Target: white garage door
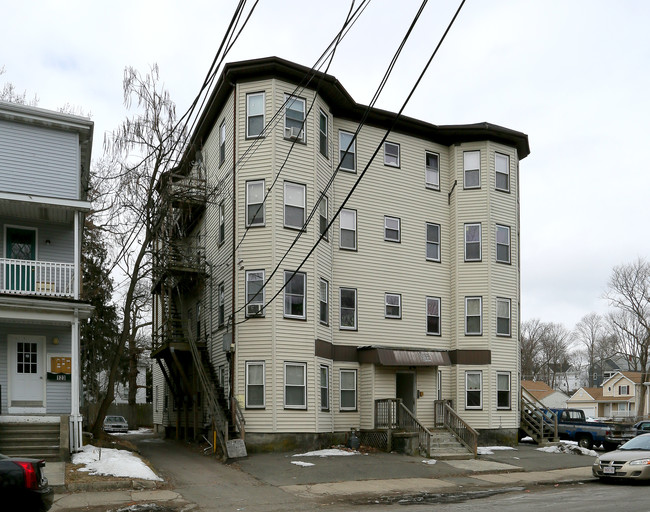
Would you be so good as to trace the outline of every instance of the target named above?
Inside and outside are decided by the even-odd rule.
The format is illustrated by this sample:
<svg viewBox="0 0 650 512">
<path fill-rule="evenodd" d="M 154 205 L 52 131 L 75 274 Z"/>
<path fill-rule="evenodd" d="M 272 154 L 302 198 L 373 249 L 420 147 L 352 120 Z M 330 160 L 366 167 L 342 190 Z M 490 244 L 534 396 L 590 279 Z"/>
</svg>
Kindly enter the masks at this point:
<svg viewBox="0 0 650 512">
<path fill-rule="evenodd" d="M 594 407 L 582 407 L 584 408 L 580 408 L 584 411 L 585 415 L 585 417 L 590 418 L 588 417 L 595 418 L 596 418 L 596 408 Z"/>
</svg>

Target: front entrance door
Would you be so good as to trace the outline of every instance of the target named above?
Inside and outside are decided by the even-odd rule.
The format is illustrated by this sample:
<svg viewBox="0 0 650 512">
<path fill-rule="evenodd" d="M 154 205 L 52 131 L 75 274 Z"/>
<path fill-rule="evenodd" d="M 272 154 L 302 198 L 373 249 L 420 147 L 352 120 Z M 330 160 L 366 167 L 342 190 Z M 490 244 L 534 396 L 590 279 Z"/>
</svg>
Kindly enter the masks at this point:
<svg viewBox="0 0 650 512">
<path fill-rule="evenodd" d="M 416 402 L 415 395 L 416 391 L 415 384 L 415 374 L 412 372 L 398 372 L 396 375 L 396 398 L 401 398 L 405 406 L 414 414 L 416 413 L 415 406 Z"/>
<path fill-rule="evenodd" d="M 9 349 L 10 403 L 10 413 L 26 413 L 30 412 L 41 413 L 45 412 L 44 406 L 45 384 L 45 337 L 20 335 L 9 335 L 8 340 Z"/>
<path fill-rule="evenodd" d="M 5 285 L 7 289 L 18 291 L 34 291 L 34 265 L 26 262 L 36 260 L 36 230 L 6 227 L 6 257 L 12 260 L 25 260 L 25 262 L 15 262 L 6 266 Z"/>
</svg>

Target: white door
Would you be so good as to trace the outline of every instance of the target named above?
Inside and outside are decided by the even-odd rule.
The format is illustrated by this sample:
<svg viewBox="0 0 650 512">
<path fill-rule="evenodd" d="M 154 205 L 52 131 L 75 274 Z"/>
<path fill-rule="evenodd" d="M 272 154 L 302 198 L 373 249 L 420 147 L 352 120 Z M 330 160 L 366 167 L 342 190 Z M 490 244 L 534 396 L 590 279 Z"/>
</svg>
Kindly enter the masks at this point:
<svg viewBox="0 0 650 512">
<path fill-rule="evenodd" d="M 8 339 L 9 345 L 10 413 L 45 413 L 44 401 L 46 377 L 45 360 L 45 337 L 20 335 L 9 335 Z"/>
</svg>

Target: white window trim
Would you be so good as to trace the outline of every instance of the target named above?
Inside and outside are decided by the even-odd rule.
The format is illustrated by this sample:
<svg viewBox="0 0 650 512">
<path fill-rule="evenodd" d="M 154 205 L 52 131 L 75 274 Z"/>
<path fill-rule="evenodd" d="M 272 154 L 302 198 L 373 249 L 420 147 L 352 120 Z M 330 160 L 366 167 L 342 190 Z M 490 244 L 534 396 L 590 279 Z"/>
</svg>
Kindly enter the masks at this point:
<svg viewBox="0 0 650 512">
<path fill-rule="evenodd" d="M 464 262 L 478 262 L 482 261 L 482 227 L 481 223 L 464 223 Z M 467 253 L 467 248 L 468 244 L 467 236 L 468 232 L 467 228 L 471 226 L 478 226 L 479 230 L 479 238 L 478 242 L 479 248 L 479 254 L 478 258 L 468 258 Z M 469 243 L 474 244 L 478 243 L 475 241 L 470 241 Z"/>
<path fill-rule="evenodd" d="M 498 224 L 496 224 L 495 233 L 496 255 L 496 262 L 504 264 L 511 264 L 511 231 L 509 226 Z M 508 234 L 508 240 L 507 244 L 502 244 L 498 242 L 498 233 L 500 228 L 502 229 L 506 229 Z M 506 245 L 508 250 L 508 260 L 500 260 L 498 255 L 499 253 L 498 249 L 500 245 Z"/>
<path fill-rule="evenodd" d="M 307 410 L 307 388 L 306 363 L 302 362 L 284 362 L 284 409 L 292 409 Z M 303 399 L 304 405 L 291 405 L 287 404 L 287 367 L 289 366 L 302 367 L 303 373 L 303 382 L 302 386 L 303 392 Z M 291 384 L 291 387 L 299 387 L 299 386 Z"/>
<path fill-rule="evenodd" d="M 512 394 L 511 387 L 512 389 L 511 376 L 511 372 L 499 371 L 497 373 L 497 380 L 496 384 L 497 392 L 496 403 L 497 401 L 497 410 L 512 410 Z M 507 391 L 505 390 L 499 390 L 499 376 L 501 376 L 504 375 L 508 377 L 508 390 L 507 388 L 509 398 L 508 402 L 508 406 L 499 406 L 499 398 L 498 396 L 500 391 Z"/>
<path fill-rule="evenodd" d="M 295 138 L 295 140 L 304 143 L 306 142 L 306 103 L 305 99 L 295 96 L 289 94 L 285 94 L 284 115 L 284 138 L 292 140 Z M 292 137 L 290 131 L 290 127 L 287 126 L 287 111 L 289 104 L 295 102 L 302 103 L 303 109 L 303 120 L 301 129 L 298 137 Z"/>
<path fill-rule="evenodd" d="M 266 193 L 265 180 L 261 179 L 262 180 L 251 180 L 246 182 L 246 227 L 264 227 L 266 219 L 265 212 L 265 208 L 264 197 Z M 261 182 L 262 188 L 262 203 L 249 203 L 249 186 L 256 185 L 260 184 Z M 257 205 L 261 204 L 262 222 L 253 224 L 250 222 L 249 215 L 249 206 L 253 205 Z"/>
<path fill-rule="evenodd" d="M 319 203 L 319 225 L 318 227 L 319 231 L 319 235 L 323 235 L 323 240 L 329 241 L 329 229 L 323 234 L 321 227 L 321 219 L 323 218 L 321 210 L 321 206 L 324 201 L 325 207 L 325 221 L 327 226 L 329 223 L 329 204 L 328 197 L 322 194 Z"/>
<path fill-rule="evenodd" d="M 483 394 L 483 382 L 482 376 L 483 372 L 480 370 L 475 370 L 469 371 L 469 370 L 465 372 L 465 409 L 472 410 L 479 410 L 483 408 L 483 400 L 482 402 Z M 479 374 L 479 390 L 468 390 L 468 379 L 469 375 Z M 467 398 L 470 391 L 479 393 L 480 403 L 478 406 L 469 406 Z"/>
<path fill-rule="evenodd" d="M 344 250 L 348 250 L 357 251 L 357 211 L 355 210 L 343 208 L 339 217 L 339 225 L 340 229 L 339 236 L 339 248 Z M 341 224 L 342 214 L 345 213 L 352 212 L 354 217 L 354 227 L 351 229 L 342 227 Z M 343 238 L 342 235 L 343 230 L 348 231 L 354 231 L 354 246 L 352 247 L 343 246 L 342 243 Z"/>
<path fill-rule="evenodd" d="M 428 261 L 441 262 L 441 226 L 438 224 L 429 222 L 425 222 L 425 259 Z M 438 258 L 432 258 L 428 257 L 428 251 L 426 250 L 429 244 L 437 245 L 438 249 Z M 429 226 L 436 226 L 438 233 L 438 240 L 434 242 L 428 239 Z"/>
<path fill-rule="evenodd" d="M 427 296 L 425 302 L 425 318 L 426 322 L 425 327 L 425 331 L 427 335 L 440 336 L 441 334 L 441 321 L 442 317 L 441 313 L 441 298 L 439 297 Z M 428 314 L 428 306 L 429 300 L 436 301 L 438 304 L 438 316 L 437 314 L 438 322 L 438 332 L 432 332 L 428 330 L 428 320 L 429 316 L 434 316 Z"/>
<path fill-rule="evenodd" d="M 425 151 L 425 187 L 434 190 L 440 190 L 440 157 L 439 153 L 431 151 Z M 434 155 L 436 156 L 438 168 L 434 171 L 430 169 L 427 165 L 427 155 Z M 435 172 L 437 176 L 437 183 L 432 183 L 428 181 L 428 172 Z"/>
<path fill-rule="evenodd" d="M 246 139 L 252 139 L 264 137 L 264 133 L 266 125 L 265 120 L 265 92 L 258 92 L 254 93 L 248 93 L 246 96 Z M 257 135 L 251 135 L 249 132 L 249 121 L 252 116 L 250 114 L 250 108 L 249 99 L 256 96 L 262 96 L 262 131 Z M 257 117 L 258 115 L 253 116 Z"/>
<path fill-rule="evenodd" d="M 319 374 L 320 380 L 319 385 L 320 393 L 319 397 L 320 411 L 330 411 L 330 367 L 322 363 L 319 368 Z M 326 396 L 326 404 L 324 407 L 322 401 L 323 390 L 325 390 Z M 322 376 L 322 372 L 323 368 L 325 371 L 325 375 L 326 379 L 325 386 L 323 386 Z"/>
<path fill-rule="evenodd" d="M 329 118 L 327 114 L 321 109 L 319 109 L 318 129 L 319 135 L 319 153 L 324 157 L 329 159 Z M 325 153 L 322 152 L 321 137 L 323 134 L 325 137 Z M 325 132 L 323 132 L 321 128 L 320 121 L 323 117 L 325 120 Z"/>
<path fill-rule="evenodd" d="M 321 277 L 319 283 L 319 322 L 323 325 L 329 325 L 329 316 L 330 318 L 329 309 L 329 282 Z M 323 303 L 326 305 L 326 309 L 327 317 L 326 321 L 323 321 L 321 313 L 321 306 Z M 321 290 L 322 284 L 325 284 L 326 296 L 324 302 L 322 299 Z"/>
<path fill-rule="evenodd" d="M 358 393 L 358 388 L 357 369 L 340 369 L 339 374 L 339 409 L 342 411 L 357 411 Z M 342 392 L 344 391 L 354 391 L 355 401 L 354 407 L 343 407 Z M 345 373 L 354 373 L 354 388 L 350 389 L 344 389 L 342 385 L 343 375 Z"/>
<path fill-rule="evenodd" d="M 264 303 L 265 305 L 265 287 L 263 287 L 261 291 L 261 299 L 256 300 L 247 304 L 246 309 L 246 317 L 263 317 L 265 314 Z M 247 270 L 245 274 L 245 299 L 248 303 L 249 291 L 249 281 L 248 276 L 252 273 L 262 273 L 262 285 L 264 285 L 265 279 L 265 272 L 263 269 L 251 270 Z M 255 314 L 249 314 L 249 306 L 259 304 L 261 308 L 259 313 Z"/>
<path fill-rule="evenodd" d="M 225 118 L 220 125 L 219 130 L 219 167 L 225 163 L 226 157 L 226 141 L 227 137 L 226 130 L 226 123 Z"/>
<path fill-rule="evenodd" d="M 218 209 L 219 221 L 218 246 L 222 245 L 225 241 L 225 202 L 221 202 Z"/>
<path fill-rule="evenodd" d="M 393 293 L 385 293 L 384 308 L 385 318 L 390 319 L 402 319 L 402 299 L 401 294 Z M 396 307 L 392 304 L 388 305 L 388 298 L 389 296 L 398 298 L 398 302 L 397 306 L 399 311 L 398 315 L 388 315 L 388 307 Z"/>
<path fill-rule="evenodd" d="M 261 409 L 265 408 L 265 361 L 246 361 L 245 367 L 246 371 L 245 402 L 245 407 L 248 409 Z M 249 366 L 262 366 L 262 405 L 257 404 L 253 405 L 249 404 L 249 374 Z M 253 384 L 257 386 L 259 384 Z"/>
<path fill-rule="evenodd" d="M 303 315 L 294 315 L 287 313 L 286 308 L 287 287 L 285 285 L 283 294 L 284 300 L 283 310 L 285 318 L 302 319 L 306 319 L 306 297 L 307 293 L 306 286 L 306 273 L 302 272 L 296 272 L 294 276 L 294 271 L 284 271 L 284 280 L 287 284 L 287 277 L 293 275 L 293 279 L 298 279 L 302 276 L 303 286 L 302 303 Z"/>
<path fill-rule="evenodd" d="M 465 298 L 465 336 L 482 336 L 482 296 L 469 296 Z M 479 300 L 479 333 L 474 332 L 470 333 L 468 331 L 468 300 Z M 471 316 L 476 316 L 475 314 Z"/>
<path fill-rule="evenodd" d="M 344 147 L 341 139 L 342 133 L 351 136 L 349 137 L 354 137 L 354 133 L 348 132 L 340 129 L 339 134 L 339 156 L 340 170 L 348 172 L 356 173 L 357 162 L 356 161 L 356 145 L 357 139 L 353 138 L 350 148 L 347 152 L 352 154 L 353 158 L 353 168 L 351 169 L 343 166 L 342 161 L 342 155 L 346 150 L 348 146 Z"/>
<path fill-rule="evenodd" d="M 303 230 L 305 222 L 306 202 L 306 185 L 298 183 L 286 181 L 284 183 L 283 210 L 283 224 L 285 228 Z M 302 208 L 302 222 L 300 226 L 288 225 L 286 221 L 286 207 L 288 206 L 298 208 Z M 302 188 L 302 205 L 287 205 L 286 196 L 287 198 L 287 185 L 294 186 Z"/>
<path fill-rule="evenodd" d="M 495 189 L 504 192 L 510 192 L 510 156 L 505 154 L 496 152 L 495 155 Z M 506 158 L 507 172 L 504 173 L 498 170 L 497 164 L 497 160 L 498 156 Z M 498 181 L 497 179 L 499 174 L 506 176 L 507 180 L 507 188 L 502 188 L 498 186 Z"/>
<path fill-rule="evenodd" d="M 399 144 L 394 142 L 384 141 L 384 165 L 396 168 L 400 168 L 401 160 L 401 149 Z M 397 148 L 397 163 L 387 162 L 387 158 L 389 154 L 387 150 L 388 146 L 392 146 Z M 394 159 L 394 155 L 391 154 L 390 157 Z"/>
<path fill-rule="evenodd" d="M 401 243 L 401 219 L 397 217 L 388 216 L 384 216 L 384 241 L 399 243 Z M 390 230 L 395 231 L 394 228 L 388 226 L 388 220 L 397 221 L 397 239 L 387 237 L 387 232 L 390 228 Z"/>
<path fill-rule="evenodd" d="M 512 333 L 512 318 L 511 301 L 509 298 L 497 297 L 496 302 L 496 335 L 500 337 L 511 337 Z M 506 318 L 498 316 L 499 304 L 501 302 L 505 302 L 508 306 L 508 334 L 500 333 L 498 329 L 499 321 L 498 323 L 499 318 Z"/>
<path fill-rule="evenodd" d="M 346 330 L 357 331 L 358 306 L 357 288 L 341 287 L 339 290 L 339 328 L 342 330 Z M 350 291 L 354 291 L 354 300 L 355 298 L 354 307 L 354 326 L 343 326 L 341 321 L 343 316 L 341 313 L 342 307 L 342 303 L 341 296 L 343 291 Z"/>
<path fill-rule="evenodd" d="M 464 189 L 481 189 L 481 154 L 480 150 L 470 150 L 463 152 L 463 185 Z M 479 157 L 479 165 L 478 169 L 474 168 L 467 168 L 465 160 L 465 156 L 471 153 L 478 153 Z M 474 172 L 478 170 L 478 185 L 467 185 L 467 181 L 466 177 L 468 172 Z"/>
</svg>

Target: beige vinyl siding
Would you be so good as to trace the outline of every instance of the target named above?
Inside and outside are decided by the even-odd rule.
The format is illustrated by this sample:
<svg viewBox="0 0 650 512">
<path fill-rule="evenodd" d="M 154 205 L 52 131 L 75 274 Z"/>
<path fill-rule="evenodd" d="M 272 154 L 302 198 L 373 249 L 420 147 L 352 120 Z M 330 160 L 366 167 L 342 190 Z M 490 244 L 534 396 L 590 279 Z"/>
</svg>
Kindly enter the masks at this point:
<svg viewBox="0 0 650 512">
<path fill-rule="evenodd" d="M 376 366 L 372 364 L 362 364 L 358 376 L 358 403 L 360 414 L 360 428 L 365 429 L 374 429 L 374 402 L 378 397 L 378 392 L 377 387 L 379 379 L 376 373 Z"/>
<path fill-rule="evenodd" d="M 317 432 L 334 432 L 334 423 L 333 419 L 334 415 L 333 402 L 333 380 L 334 378 L 332 361 L 327 359 L 315 358 L 315 368 L 316 374 L 314 390 L 315 407 L 317 412 Z M 328 385 L 328 398 L 329 410 L 322 410 L 320 399 L 321 394 L 320 381 L 320 371 L 321 365 L 328 367 L 328 376 L 329 380 Z"/>
<path fill-rule="evenodd" d="M 371 405 L 371 400 L 368 396 L 372 396 L 365 388 L 363 397 L 360 392 L 360 386 L 363 373 L 370 370 L 371 365 L 360 365 L 350 362 L 334 362 L 333 385 L 333 394 L 334 426 L 335 432 L 349 431 L 352 427 L 359 428 L 361 417 L 361 407 L 364 406 L 364 414 L 367 407 Z M 340 369 L 357 370 L 357 407 L 356 411 L 340 411 Z M 364 385 L 368 385 L 373 377 L 364 377 Z"/>
</svg>

